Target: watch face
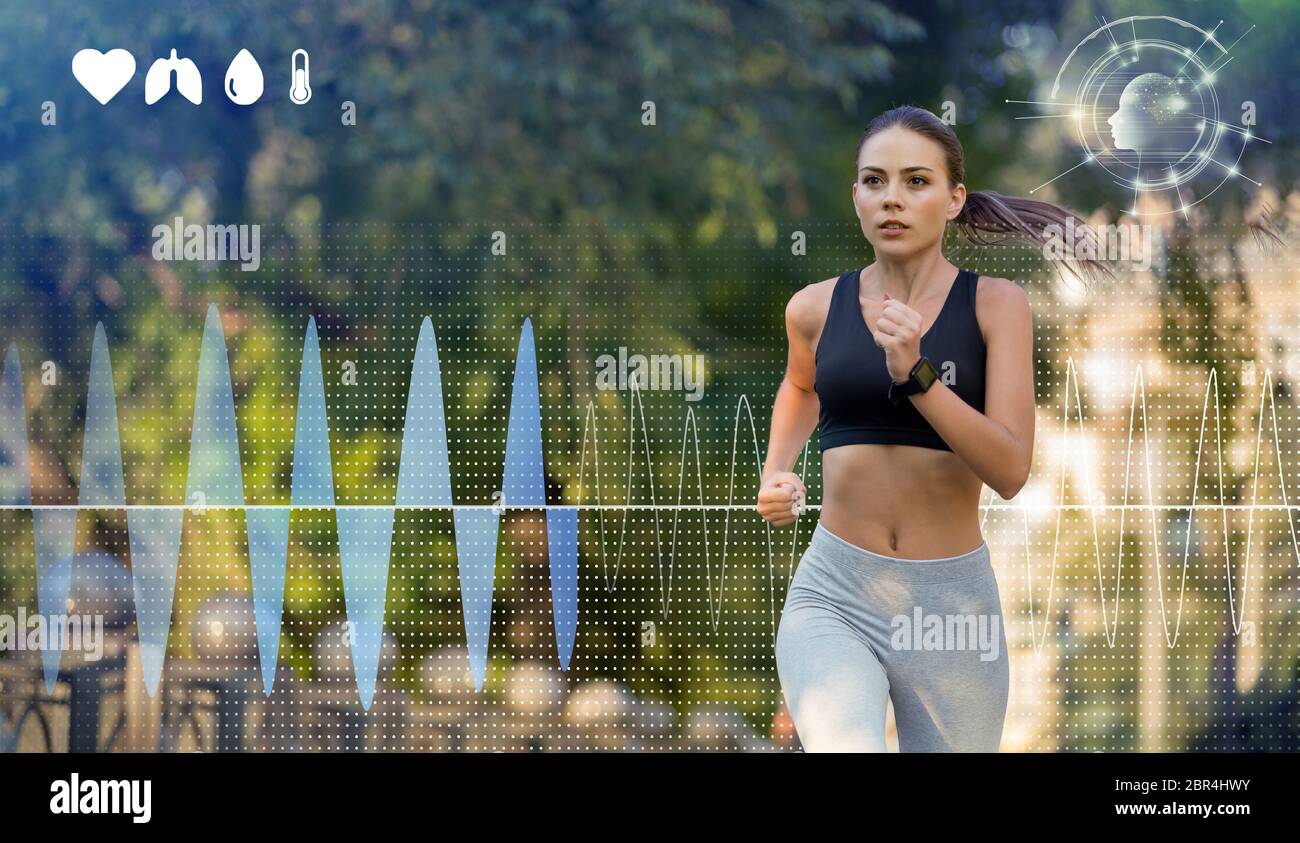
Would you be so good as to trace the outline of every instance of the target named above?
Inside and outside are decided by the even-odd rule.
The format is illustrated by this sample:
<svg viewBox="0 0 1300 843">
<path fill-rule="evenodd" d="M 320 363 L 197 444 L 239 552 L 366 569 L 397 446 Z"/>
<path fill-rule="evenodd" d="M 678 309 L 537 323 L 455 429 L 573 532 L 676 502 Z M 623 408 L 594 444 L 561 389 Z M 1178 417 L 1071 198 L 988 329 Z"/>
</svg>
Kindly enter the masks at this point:
<svg viewBox="0 0 1300 843">
<path fill-rule="evenodd" d="M 933 383 L 938 378 L 938 374 L 928 359 L 923 357 L 919 362 L 915 374 L 915 378 L 920 384 L 923 390 L 927 390 Z"/>
</svg>

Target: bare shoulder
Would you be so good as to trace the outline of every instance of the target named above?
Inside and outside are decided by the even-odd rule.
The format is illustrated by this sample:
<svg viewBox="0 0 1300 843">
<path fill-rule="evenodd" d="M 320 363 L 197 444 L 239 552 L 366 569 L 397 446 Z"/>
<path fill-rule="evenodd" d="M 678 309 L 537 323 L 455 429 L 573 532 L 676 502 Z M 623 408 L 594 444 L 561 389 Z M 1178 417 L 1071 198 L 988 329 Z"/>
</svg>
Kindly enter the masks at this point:
<svg viewBox="0 0 1300 843">
<path fill-rule="evenodd" d="M 1002 277 L 979 276 L 976 292 L 976 313 L 980 328 L 985 341 L 1002 326 L 1016 326 L 1030 323 L 1030 307 L 1027 294 L 1021 286 L 1010 280 Z"/>
<path fill-rule="evenodd" d="M 839 276 L 810 283 L 793 293 L 787 305 L 785 314 L 788 327 L 807 339 L 812 345 L 819 335 L 825 323 L 835 285 Z"/>
</svg>

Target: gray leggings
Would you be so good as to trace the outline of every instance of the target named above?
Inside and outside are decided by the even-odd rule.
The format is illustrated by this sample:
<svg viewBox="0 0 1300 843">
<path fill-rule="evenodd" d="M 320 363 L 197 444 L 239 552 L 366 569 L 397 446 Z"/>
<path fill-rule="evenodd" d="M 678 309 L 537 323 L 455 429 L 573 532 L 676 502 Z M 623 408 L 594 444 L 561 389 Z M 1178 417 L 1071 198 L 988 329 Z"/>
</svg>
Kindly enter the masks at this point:
<svg viewBox="0 0 1300 843">
<path fill-rule="evenodd" d="M 900 751 L 996 751 L 999 746 L 1008 697 L 1009 671 L 1000 598 L 986 542 L 963 555 L 926 560 L 903 559 L 878 554 L 848 542 L 818 525 L 792 579 L 780 619 L 775 648 L 779 682 L 804 751 L 883 751 L 887 698 L 892 699 Z"/>
</svg>

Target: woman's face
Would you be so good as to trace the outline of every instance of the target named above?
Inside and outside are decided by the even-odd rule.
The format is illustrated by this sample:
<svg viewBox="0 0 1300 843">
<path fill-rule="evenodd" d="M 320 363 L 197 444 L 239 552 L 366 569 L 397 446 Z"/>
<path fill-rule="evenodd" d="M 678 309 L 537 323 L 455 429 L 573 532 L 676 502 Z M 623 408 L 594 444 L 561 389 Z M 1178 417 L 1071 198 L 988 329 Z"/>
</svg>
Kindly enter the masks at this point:
<svg viewBox="0 0 1300 843">
<path fill-rule="evenodd" d="M 941 239 L 947 222 L 956 217 L 965 201 L 966 190 L 962 184 L 950 189 L 942 147 L 936 142 L 909 129 L 895 126 L 877 133 L 864 144 L 858 159 L 858 173 L 853 189 L 853 201 L 864 234 L 877 253 L 900 258 L 922 251 Z"/>
</svg>

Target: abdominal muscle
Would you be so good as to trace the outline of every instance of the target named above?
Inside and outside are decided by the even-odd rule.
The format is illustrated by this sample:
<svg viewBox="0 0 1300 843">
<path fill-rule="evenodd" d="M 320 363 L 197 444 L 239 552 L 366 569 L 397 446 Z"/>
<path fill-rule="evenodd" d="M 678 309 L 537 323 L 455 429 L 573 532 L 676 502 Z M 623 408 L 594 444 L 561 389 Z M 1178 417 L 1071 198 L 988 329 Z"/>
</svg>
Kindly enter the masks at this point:
<svg viewBox="0 0 1300 843">
<path fill-rule="evenodd" d="M 950 451 L 893 444 L 854 444 L 830 448 L 822 453 L 823 496 L 819 521 L 826 530 L 852 544 L 880 554 L 907 559 L 930 559 L 961 555 L 978 548 L 983 540 L 979 520 L 979 498 L 984 484 L 957 455 Z"/>
</svg>

